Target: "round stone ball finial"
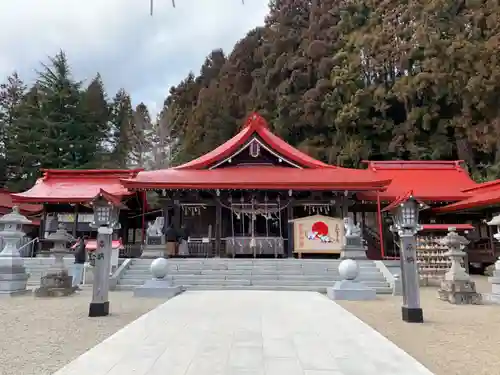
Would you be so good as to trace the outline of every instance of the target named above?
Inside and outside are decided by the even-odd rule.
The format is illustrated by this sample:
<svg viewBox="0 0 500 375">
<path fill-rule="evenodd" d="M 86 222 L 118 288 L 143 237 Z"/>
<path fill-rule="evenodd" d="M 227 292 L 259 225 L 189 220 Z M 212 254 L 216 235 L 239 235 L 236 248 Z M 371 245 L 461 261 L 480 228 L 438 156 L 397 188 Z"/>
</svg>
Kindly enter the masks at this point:
<svg viewBox="0 0 500 375">
<path fill-rule="evenodd" d="M 347 280 L 352 280 L 356 279 L 359 273 L 359 269 L 358 265 L 356 261 L 352 259 L 346 259 L 340 262 L 338 269 L 339 273 L 342 279 Z"/>
<path fill-rule="evenodd" d="M 167 274 L 167 268 L 168 262 L 166 258 L 160 257 L 161 258 L 157 258 L 151 263 L 150 270 L 151 272 L 153 277 L 157 279 L 164 279 Z"/>
</svg>

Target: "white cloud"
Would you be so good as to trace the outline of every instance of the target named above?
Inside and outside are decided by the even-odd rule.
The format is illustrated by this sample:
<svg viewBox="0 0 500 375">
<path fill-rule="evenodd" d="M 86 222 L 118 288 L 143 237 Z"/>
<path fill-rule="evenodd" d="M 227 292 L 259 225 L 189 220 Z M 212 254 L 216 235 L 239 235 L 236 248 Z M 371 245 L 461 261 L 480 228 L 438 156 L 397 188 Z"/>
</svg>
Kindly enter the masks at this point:
<svg viewBox="0 0 500 375">
<path fill-rule="evenodd" d="M 172 0 L 154 0 L 154 13 L 152 18 L 149 13 L 149 0 L 11 0 L 0 2 L 0 74 L 3 78 L 16 69 L 28 83 L 35 75 L 35 70 L 40 68 L 40 62 L 62 49 L 67 52 L 76 78 L 80 80 L 90 79 L 97 71 L 101 73 L 111 97 L 118 88 L 123 87 L 131 93 L 135 102 L 142 101 L 156 108 L 160 108 L 170 86 L 177 84 L 191 69 L 197 73 L 205 57 L 212 49 L 223 48 L 228 54 L 236 42 L 251 29 L 264 23 L 268 0 L 245 0 L 245 6 L 238 0 L 175 0 L 176 8 L 172 8 Z"/>
</svg>

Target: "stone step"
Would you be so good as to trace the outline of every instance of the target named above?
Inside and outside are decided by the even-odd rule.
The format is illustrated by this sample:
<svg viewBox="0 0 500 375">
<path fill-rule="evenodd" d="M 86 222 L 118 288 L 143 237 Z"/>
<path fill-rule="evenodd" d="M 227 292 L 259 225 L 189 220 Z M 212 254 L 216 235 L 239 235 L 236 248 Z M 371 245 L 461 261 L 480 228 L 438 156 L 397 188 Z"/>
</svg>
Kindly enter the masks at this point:
<svg viewBox="0 0 500 375">
<path fill-rule="evenodd" d="M 243 274 L 321 274 L 338 273 L 338 269 L 287 269 L 264 269 L 260 268 L 242 269 L 182 269 L 168 268 L 166 273 L 173 274 L 207 274 L 220 273 Z M 139 267 L 133 265 L 126 270 L 129 272 L 150 272 L 150 267 L 145 268 Z M 375 267 L 367 267 L 359 269 L 361 273 L 368 273 L 381 272 Z"/>
<path fill-rule="evenodd" d="M 309 291 L 313 292 L 326 293 L 326 287 L 297 286 L 288 286 L 266 285 L 261 285 L 257 286 L 253 285 L 240 286 L 200 285 L 194 286 L 186 286 L 185 289 L 188 290 L 261 290 L 284 291 Z M 388 287 L 381 287 L 379 288 L 375 288 L 377 294 L 392 294 L 392 289 Z M 116 290 L 133 290 L 138 286 L 132 285 L 118 285 Z"/>
<path fill-rule="evenodd" d="M 196 260 L 192 261 L 186 259 L 182 260 L 175 260 L 169 259 L 168 262 L 170 266 L 182 266 L 199 267 L 206 266 L 210 267 L 215 266 L 245 267 L 254 266 L 258 266 L 262 267 L 266 266 L 271 267 L 334 267 L 339 265 L 341 261 L 324 261 L 306 262 L 298 260 L 288 260 L 284 259 L 276 261 L 247 261 L 243 262 L 234 260 L 216 261 L 207 260 L 203 261 Z M 133 264 L 138 266 L 141 265 L 146 266 L 151 264 L 152 260 L 150 259 L 134 259 Z M 361 266 L 368 265 L 374 265 L 373 261 L 367 260 L 359 260 L 357 264 Z"/>
<path fill-rule="evenodd" d="M 326 275 L 322 276 L 312 275 L 234 275 L 219 274 L 215 275 L 167 275 L 166 280 L 190 280 L 194 279 L 209 280 L 282 280 L 285 282 L 292 282 L 296 280 L 303 281 L 324 281 L 341 280 L 340 275 Z M 121 278 L 123 280 L 149 280 L 152 276 L 148 274 L 134 274 L 126 272 Z M 362 274 L 357 277 L 361 281 L 385 281 L 383 274 Z"/>
<path fill-rule="evenodd" d="M 167 274 L 177 275 L 194 274 L 198 275 L 225 274 L 236 274 L 249 275 L 253 274 L 272 275 L 280 274 L 287 275 L 319 275 L 338 274 L 338 269 L 327 269 L 315 270 L 295 269 L 291 270 L 289 269 L 285 270 L 281 269 L 262 269 L 258 268 L 246 269 L 175 269 L 169 268 L 167 270 Z M 140 268 L 132 266 L 125 270 L 125 272 L 142 273 L 150 273 L 150 268 Z M 380 273 L 379 269 L 375 267 L 368 268 L 361 268 L 359 273 Z"/>
<path fill-rule="evenodd" d="M 263 285 L 276 286 L 300 286 L 323 287 L 331 286 L 336 280 L 307 281 L 305 280 L 247 280 L 242 279 L 240 280 L 208 279 L 185 279 L 183 280 L 172 280 L 172 284 L 185 286 L 194 285 L 218 285 L 222 286 L 233 285 L 253 285 L 258 286 Z M 383 280 L 375 281 L 377 280 L 360 280 L 365 285 L 371 287 L 387 287 L 389 286 L 387 282 Z M 117 282 L 121 285 L 141 285 L 147 280 L 135 279 L 121 279 Z"/>
</svg>

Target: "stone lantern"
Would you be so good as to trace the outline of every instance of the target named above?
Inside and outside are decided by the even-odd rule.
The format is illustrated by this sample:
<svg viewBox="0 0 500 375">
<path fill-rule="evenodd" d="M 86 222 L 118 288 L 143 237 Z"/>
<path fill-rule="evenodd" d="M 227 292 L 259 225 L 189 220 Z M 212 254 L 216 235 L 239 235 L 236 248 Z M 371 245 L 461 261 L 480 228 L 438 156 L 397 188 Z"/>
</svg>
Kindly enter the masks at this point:
<svg viewBox="0 0 500 375">
<path fill-rule="evenodd" d="M 493 303 L 500 304 L 500 256 L 494 264 L 494 268 L 492 277 L 489 277 L 488 280 L 492 285 L 492 293 L 486 295 L 488 300 Z M 500 214 L 495 216 L 494 216 L 492 220 L 486 223 L 490 226 L 497 226 L 497 232 L 493 236 L 496 240 L 500 242 Z"/>
<path fill-rule="evenodd" d="M 45 275 L 41 277 L 41 284 L 39 288 L 35 290 L 35 295 L 39 297 L 50 297 L 67 296 L 73 294 L 77 288 L 72 286 L 72 276 L 70 276 L 67 269 L 64 264 L 64 256 L 70 253 L 67 248 L 67 245 L 74 239 L 70 234 L 66 232 L 64 225 L 61 223 L 56 231 L 47 236 L 46 240 L 53 242 L 53 248 L 49 251 L 54 257 L 54 262 Z"/>
<path fill-rule="evenodd" d="M 111 262 L 112 244 L 112 236 L 114 229 L 120 229 L 119 216 L 120 209 L 125 207 L 118 198 L 102 190 L 92 201 L 94 215 L 94 220 L 91 225 L 97 229 L 97 235 L 95 255 L 95 260 L 92 301 L 89 306 L 89 317 L 97 317 L 109 315 L 109 282 Z"/>
<path fill-rule="evenodd" d="M 450 228 L 447 236 L 441 239 L 440 243 L 448 248 L 448 252 L 444 254 L 449 257 L 451 261 L 451 267 L 446 273 L 444 278 L 438 291 L 439 297 L 442 300 L 447 301 L 453 304 L 479 304 L 481 301 L 481 295 L 476 292 L 475 284 L 462 266 L 463 260 L 466 254 L 463 250 L 469 242 L 465 237 L 458 234 L 455 228 Z"/>
<path fill-rule="evenodd" d="M 23 231 L 23 226 L 33 223 L 20 213 L 16 205 L 12 212 L 0 218 L 0 235 L 3 239 L 5 244 L 3 249 L 0 253 L 0 295 L 16 295 L 26 293 L 27 281 L 29 277 L 24 266 L 24 262 L 19 252 L 18 247 L 20 240 L 26 235 Z"/>
<path fill-rule="evenodd" d="M 412 195 L 411 191 L 404 196 L 398 199 L 384 209 L 392 214 L 393 223 L 391 230 L 398 235 L 400 244 L 401 281 L 403 302 L 402 311 L 402 320 L 411 323 L 423 323 L 423 311 L 420 304 L 420 291 L 416 247 L 416 235 L 421 228 L 419 224 L 419 211 L 422 206 Z"/>
</svg>

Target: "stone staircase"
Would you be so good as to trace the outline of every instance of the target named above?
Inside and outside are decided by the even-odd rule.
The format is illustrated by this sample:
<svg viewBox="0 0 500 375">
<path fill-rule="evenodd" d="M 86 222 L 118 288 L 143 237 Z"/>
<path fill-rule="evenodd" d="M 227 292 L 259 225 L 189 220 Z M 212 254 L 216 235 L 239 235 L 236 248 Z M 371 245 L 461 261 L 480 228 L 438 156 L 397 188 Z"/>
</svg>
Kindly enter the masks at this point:
<svg viewBox="0 0 500 375">
<path fill-rule="evenodd" d="M 341 260 L 281 259 L 228 259 L 208 258 L 206 259 L 175 259 L 169 260 L 169 269 L 167 277 L 174 285 L 180 285 L 190 290 L 213 290 L 228 289 L 251 290 L 299 290 L 325 292 L 327 287 L 332 286 L 334 282 L 341 279 L 337 269 Z M 134 259 L 118 280 L 117 289 L 124 290 L 129 290 L 141 285 L 152 276 L 149 269 L 152 259 Z M 358 279 L 367 286 L 376 289 L 377 293 L 384 294 L 392 293 L 392 289 L 382 273 L 373 261 L 367 260 L 357 261 L 361 271 Z"/>
</svg>

